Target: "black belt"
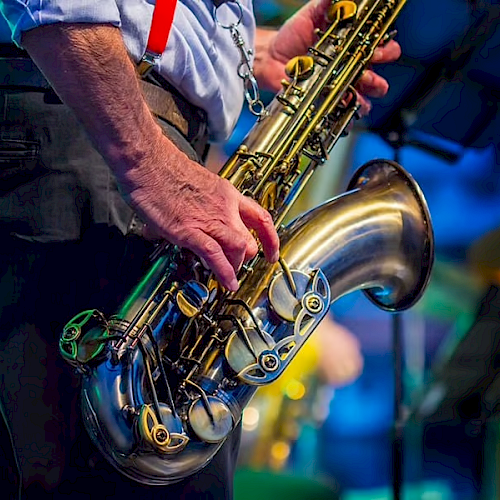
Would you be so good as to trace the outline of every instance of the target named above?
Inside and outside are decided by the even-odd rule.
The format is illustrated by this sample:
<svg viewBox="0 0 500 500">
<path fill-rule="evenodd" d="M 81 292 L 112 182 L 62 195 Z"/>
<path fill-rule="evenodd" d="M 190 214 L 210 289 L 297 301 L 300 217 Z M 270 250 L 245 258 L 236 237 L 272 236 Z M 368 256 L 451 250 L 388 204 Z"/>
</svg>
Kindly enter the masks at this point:
<svg viewBox="0 0 500 500">
<path fill-rule="evenodd" d="M 12 43 L 0 43 L 0 57 L 5 58 L 15 58 L 20 57 L 29 58 L 29 57 L 26 51 L 20 48 Z"/>
<path fill-rule="evenodd" d="M 5 58 L 0 56 L 0 89 L 21 89 L 48 92 L 53 91 L 50 85 L 42 74 L 31 60 L 24 57 L 10 58 Z"/>
<path fill-rule="evenodd" d="M 190 103 L 169 84 L 166 80 L 152 72 L 146 81 L 140 81 L 144 97 L 152 113 L 175 127 L 191 144 L 200 157 L 203 158 L 208 141 L 207 120 L 205 112 Z M 38 68 L 24 51 L 12 45 L 0 44 L 0 90 L 26 90 L 44 92 L 47 101 L 55 103 L 60 102 L 50 85 Z"/>
</svg>

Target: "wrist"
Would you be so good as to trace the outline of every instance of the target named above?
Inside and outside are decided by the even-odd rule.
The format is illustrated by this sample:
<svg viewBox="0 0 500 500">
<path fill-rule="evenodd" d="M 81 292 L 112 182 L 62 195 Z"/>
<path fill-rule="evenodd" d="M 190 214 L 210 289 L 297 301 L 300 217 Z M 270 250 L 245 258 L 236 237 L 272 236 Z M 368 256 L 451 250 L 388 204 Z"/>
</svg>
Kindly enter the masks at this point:
<svg viewBox="0 0 500 500">
<path fill-rule="evenodd" d="M 106 160 L 115 174 L 117 180 L 125 194 L 144 189 L 149 192 L 153 192 L 161 183 L 170 182 L 175 178 L 175 165 L 189 161 L 185 155 L 164 135 L 160 126 L 155 122 L 153 127 L 143 130 L 139 137 L 135 136 L 133 141 L 129 142 L 123 147 L 119 147 L 114 143 L 110 143 Z"/>
</svg>

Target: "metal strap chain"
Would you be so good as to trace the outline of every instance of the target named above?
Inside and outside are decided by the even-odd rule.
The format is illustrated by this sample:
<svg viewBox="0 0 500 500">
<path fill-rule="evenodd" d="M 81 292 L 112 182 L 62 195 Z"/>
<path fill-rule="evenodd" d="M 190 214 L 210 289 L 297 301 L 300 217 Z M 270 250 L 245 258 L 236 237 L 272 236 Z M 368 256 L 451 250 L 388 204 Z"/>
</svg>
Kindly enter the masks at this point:
<svg viewBox="0 0 500 500">
<path fill-rule="evenodd" d="M 243 10 L 238 0 L 231 1 L 238 7 L 238 17 L 235 23 L 227 25 L 221 23 L 217 17 L 217 12 L 219 7 L 224 4 L 215 7 L 214 12 L 214 17 L 217 23 L 220 27 L 229 31 L 234 44 L 239 51 L 241 60 L 237 68 L 237 74 L 243 80 L 244 88 L 244 95 L 251 113 L 258 117 L 262 117 L 266 113 L 264 104 L 261 99 L 258 84 L 253 72 L 252 61 L 253 51 L 246 46 L 245 42 L 238 29 L 243 16 Z"/>
</svg>

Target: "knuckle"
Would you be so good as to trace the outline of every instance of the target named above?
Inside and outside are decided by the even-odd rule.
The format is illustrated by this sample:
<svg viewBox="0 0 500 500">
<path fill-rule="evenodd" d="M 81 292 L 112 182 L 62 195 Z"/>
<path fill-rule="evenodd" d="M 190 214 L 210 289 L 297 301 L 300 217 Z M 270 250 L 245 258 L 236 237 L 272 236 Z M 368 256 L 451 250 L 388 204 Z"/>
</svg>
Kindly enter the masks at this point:
<svg viewBox="0 0 500 500">
<path fill-rule="evenodd" d="M 221 250 L 220 245 L 214 240 L 208 239 L 203 241 L 200 245 L 200 250 L 202 254 L 208 258 L 212 259 L 216 257 L 220 254 Z"/>
<path fill-rule="evenodd" d="M 247 248 L 246 254 L 246 258 L 253 258 L 258 252 L 258 246 L 254 241 L 253 243 L 248 245 Z"/>
<path fill-rule="evenodd" d="M 230 242 L 229 242 L 224 246 L 224 250 L 229 254 L 233 256 L 237 259 L 241 256 L 245 254 L 247 250 L 247 242 L 245 238 L 235 238 Z"/>
<path fill-rule="evenodd" d="M 259 218 L 260 222 L 264 225 L 272 225 L 275 223 L 274 222 L 271 215 L 268 211 L 263 209 L 260 214 Z"/>
</svg>

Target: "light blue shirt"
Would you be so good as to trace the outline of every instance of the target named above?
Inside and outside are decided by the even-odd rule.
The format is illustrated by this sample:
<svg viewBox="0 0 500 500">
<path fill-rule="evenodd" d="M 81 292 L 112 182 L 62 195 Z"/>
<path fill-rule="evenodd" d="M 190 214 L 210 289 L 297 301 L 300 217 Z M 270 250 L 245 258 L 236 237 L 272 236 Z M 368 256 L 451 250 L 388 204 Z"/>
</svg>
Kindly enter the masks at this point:
<svg viewBox="0 0 500 500">
<path fill-rule="evenodd" d="M 243 102 L 243 84 L 237 73 L 240 55 L 231 38 L 229 30 L 222 28 L 215 20 L 213 3 L 208 0 L 179 0 L 167 47 L 156 69 L 192 103 L 206 111 L 209 118 L 209 127 L 212 140 L 220 141 L 226 139 L 236 124 Z M 23 32 L 42 25 L 61 22 L 72 23 L 107 23 L 120 27 L 128 50 L 134 60 L 138 61 L 144 53 L 149 33 L 155 0 L 0 0 L 0 10 L 9 23 L 0 26 L 0 42 L 14 41 L 18 43 Z M 255 27 L 252 0 L 239 0 L 242 8 L 242 19 L 238 28 L 249 49 L 254 45 Z M 238 20 L 240 12 L 235 3 L 231 2 L 220 6 L 217 17 L 221 24 L 228 25 Z"/>
</svg>

